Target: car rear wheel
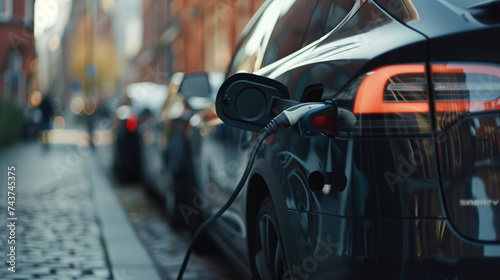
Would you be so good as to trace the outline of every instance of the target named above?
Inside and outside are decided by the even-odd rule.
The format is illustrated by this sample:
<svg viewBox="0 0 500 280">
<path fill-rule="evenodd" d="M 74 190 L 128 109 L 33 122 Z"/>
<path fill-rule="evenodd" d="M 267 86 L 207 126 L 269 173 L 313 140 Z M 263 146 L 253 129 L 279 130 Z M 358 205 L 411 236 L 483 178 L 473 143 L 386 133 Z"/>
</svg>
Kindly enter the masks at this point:
<svg viewBox="0 0 500 280">
<path fill-rule="evenodd" d="M 185 224 L 179 209 L 180 204 L 183 203 L 180 192 L 179 187 L 175 185 L 179 183 L 174 179 L 174 176 L 170 170 L 165 170 L 163 173 L 165 184 L 166 191 L 165 192 L 165 197 L 166 213 L 167 219 L 172 227 L 176 229 L 182 228 Z"/>
<path fill-rule="evenodd" d="M 260 279 L 283 279 L 287 270 L 287 268 L 281 232 L 279 228 L 276 212 L 270 196 L 267 196 L 261 204 L 254 233 L 254 242 L 255 253 L 253 257 L 254 263 L 254 276 Z"/>
<path fill-rule="evenodd" d="M 116 144 L 115 144 L 113 156 L 113 173 L 116 179 L 119 183 L 124 183 L 128 181 L 130 181 L 130 179 L 127 174 L 129 174 L 128 173 L 124 171 L 124 168 L 119 153 L 119 149 Z"/>
<path fill-rule="evenodd" d="M 181 211 L 182 208 L 190 204 L 190 192 L 192 191 L 194 184 L 194 177 L 192 164 L 190 161 L 192 157 L 186 142 L 185 141 L 180 143 L 173 142 L 168 145 L 173 149 L 168 151 L 166 162 L 167 175 L 166 192 L 167 216 L 173 228 L 183 228 L 187 226 L 187 222 L 184 218 Z"/>
</svg>

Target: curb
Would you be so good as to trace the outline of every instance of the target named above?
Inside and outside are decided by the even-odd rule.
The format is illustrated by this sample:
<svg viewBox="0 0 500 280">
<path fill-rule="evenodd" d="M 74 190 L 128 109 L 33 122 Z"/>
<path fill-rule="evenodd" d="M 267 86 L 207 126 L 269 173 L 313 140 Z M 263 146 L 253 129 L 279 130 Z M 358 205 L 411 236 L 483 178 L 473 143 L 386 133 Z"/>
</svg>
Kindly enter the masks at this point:
<svg viewBox="0 0 500 280">
<path fill-rule="evenodd" d="M 105 175 L 102 169 L 99 169 L 100 164 L 94 155 L 88 162 L 89 169 L 91 174 L 92 192 L 93 190 L 96 211 L 101 229 L 104 245 L 108 256 L 110 268 L 113 278 L 117 280 L 128 279 L 137 279 L 160 280 L 162 279 L 159 274 L 153 260 L 136 234 L 114 192 L 110 181 Z"/>
</svg>

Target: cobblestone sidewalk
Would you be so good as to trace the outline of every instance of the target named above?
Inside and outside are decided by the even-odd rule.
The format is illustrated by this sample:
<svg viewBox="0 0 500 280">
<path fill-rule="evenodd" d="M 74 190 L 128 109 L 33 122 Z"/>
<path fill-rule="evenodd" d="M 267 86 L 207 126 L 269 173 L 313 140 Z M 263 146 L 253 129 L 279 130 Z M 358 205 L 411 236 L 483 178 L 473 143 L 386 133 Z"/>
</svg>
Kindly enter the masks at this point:
<svg viewBox="0 0 500 280">
<path fill-rule="evenodd" d="M 2 226 L 0 252 L 2 256 L 3 264 L 0 273 L 0 279 L 6 280 L 37 279 L 112 279 L 108 266 L 90 190 L 89 174 L 85 164 L 83 164 L 66 173 L 60 181 L 52 172 L 45 172 L 45 177 L 38 180 L 29 180 L 33 185 L 22 185 L 18 184 L 15 190 L 16 202 L 15 206 L 17 218 L 15 232 L 15 273 L 7 269 L 12 265 L 7 262 L 11 244 L 7 244 L 6 225 Z M 0 201 L 0 219 L 7 225 L 7 180 L 5 176 L 0 176 L 2 180 L 1 185 L 6 187 L 1 190 Z M 58 151 L 63 147 L 54 147 L 45 156 L 45 164 L 49 165 L 53 162 L 64 158 L 65 152 Z M 4 153 L 0 152 L 2 173 L 7 173 Z M 22 161 L 31 160 L 27 157 L 19 156 L 14 163 L 18 166 L 24 166 Z M 14 147 L 20 150 L 19 155 L 23 155 L 22 151 L 23 145 Z M 30 146 L 26 148 L 38 152 L 37 148 Z M 31 174 L 26 170 L 22 170 L 22 175 Z M 36 186 L 36 181 L 44 183 Z M 37 145 L 33 143 L 25 145 Z"/>
</svg>

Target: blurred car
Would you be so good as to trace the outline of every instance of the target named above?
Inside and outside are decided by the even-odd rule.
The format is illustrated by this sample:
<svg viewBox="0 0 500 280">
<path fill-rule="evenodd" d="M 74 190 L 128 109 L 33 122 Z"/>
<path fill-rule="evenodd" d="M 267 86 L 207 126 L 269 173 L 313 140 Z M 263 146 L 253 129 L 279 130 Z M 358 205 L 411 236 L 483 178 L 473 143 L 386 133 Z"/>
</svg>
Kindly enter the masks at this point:
<svg viewBox="0 0 500 280">
<path fill-rule="evenodd" d="M 141 167 L 143 174 L 143 178 L 147 188 L 162 198 L 165 202 L 168 220 L 175 229 L 186 225 L 179 206 L 189 201 L 191 196 L 190 192 L 193 188 L 194 181 L 192 157 L 192 148 L 197 145 L 188 135 L 193 123 L 196 123 L 195 113 L 212 106 L 215 98 L 216 91 L 224 79 L 224 74 L 215 72 L 211 73 L 189 73 L 189 83 L 184 83 L 184 73 L 176 73 L 171 77 L 168 88 L 169 93 L 160 110 L 149 115 L 140 125 Z"/>
<path fill-rule="evenodd" d="M 201 113 L 202 120 L 196 129 L 201 137 L 200 163 L 196 167 L 198 196 L 204 202 L 192 201 L 189 218 L 200 216 L 206 219 L 220 209 L 237 186 L 259 132 L 274 116 L 292 104 L 318 102 L 326 106 L 309 113 L 297 124 L 267 138 L 258 153 L 245 187 L 233 205 L 207 231 L 214 241 L 247 278 L 260 279 L 500 279 L 500 106 L 500 24 L 498 1 L 466 0 L 367 0 L 298 1 L 276 0 L 265 2 L 249 24 L 234 55 L 216 103 L 218 118 L 212 108 Z M 234 74 L 243 71 L 257 74 Z"/>
<path fill-rule="evenodd" d="M 167 89 L 165 85 L 148 82 L 141 82 L 128 85 L 120 106 L 117 107 L 113 121 L 115 136 L 113 159 L 113 171 L 117 180 L 121 182 L 132 181 L 137 181 L 141 179 L 140 152 L 140 136 L 138 132 L 139 125 L 150 115 L 159 110 L 164 101 L 167 97 Z"/>
</svg>

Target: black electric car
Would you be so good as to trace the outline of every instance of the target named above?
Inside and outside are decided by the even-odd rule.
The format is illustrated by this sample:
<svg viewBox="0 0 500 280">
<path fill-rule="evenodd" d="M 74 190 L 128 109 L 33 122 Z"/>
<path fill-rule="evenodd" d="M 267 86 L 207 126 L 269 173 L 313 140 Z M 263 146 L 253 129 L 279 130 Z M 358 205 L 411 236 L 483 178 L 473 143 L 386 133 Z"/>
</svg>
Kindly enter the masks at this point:
<svg viewBox="0 0 500 280">
<path fill-rule="evenodd" d="M 140 141 L 141 134 L 138 130 L 148 116 L 159 110 L 167 96 L 167 86 L 149 82 L 132 83 L 127 86 L 120 105 L 116 109 L 113 119 L 113 129 L 115 133 L 115 141 L 113 147 L 113 172 L 117 180 L 121 182 L 132 181 L 138 181 L 142 177 L 140 164 L 141 160 Z"/>
<path fill-rule="evenodd" d="M 232 206 L 207 230 L 210 236 L 248 278 L 265 279 L 500 279 L 500 1 L 466 0 L 328 0 L 306 1 L 277 0 L 266 2 L 248 25 L 227 72 L 228 78 L 218 93 L 217 115 L 207 110 L 199 127 L 202 142 L 197 169 L 197 196 L 189 207 L 183 206 L 185 218 L 209 217 L 225 203 L 239 181 L 259 132 L 278 113 L 294 104 L 316 102 L 326 105 L 309 112 L 296 124 L 268 137 L 260 148 L 243 191 Z"/>
<path fill-rule="evenodd" d="M 188 202 L 194 180 L 192 164 L 192 149 L 197 150 L 197 138 L 188 137 L 192 127 L 200 121 L 195 113 L 212 105 L 217 91 L 224 79 L 224 74 L 215 72 L 205 73 L 190 73 L 191 84 L 183 83 L 184 73 L 179 72 L 172 75 L 168 87 L 168 95 L 158 111 L 149 115 L 142 123 L 140 129 L 140 163 L 145 185 L 153 194 L 161 197 L 165 201 L 167 218 L 173 228 L 180 228 L 186 226 L 185 222 L 177 205 Z M 198 93 L 207 93 L 201 95 Z"/>
</svg>

